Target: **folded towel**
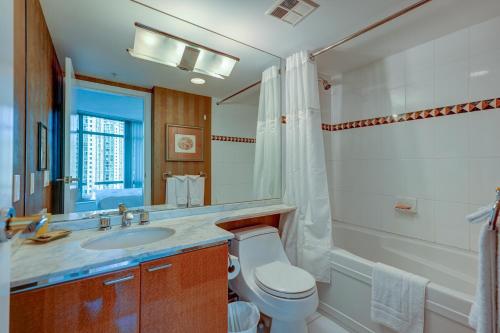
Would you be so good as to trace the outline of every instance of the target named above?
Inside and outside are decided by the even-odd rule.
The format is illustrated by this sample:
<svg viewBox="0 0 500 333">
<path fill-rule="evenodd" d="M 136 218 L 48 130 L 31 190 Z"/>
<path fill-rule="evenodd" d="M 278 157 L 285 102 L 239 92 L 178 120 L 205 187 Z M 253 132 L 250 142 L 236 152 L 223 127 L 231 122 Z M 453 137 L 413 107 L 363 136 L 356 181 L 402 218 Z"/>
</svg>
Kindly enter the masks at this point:
<svg viewBox="0 0 500 333">
<path fill-rule="evenodd" d="M 188 175 L 189 201 L 189 206 L 193 207 L 198 206 L 203 206 L 204 204 L 205 177 L 197 175 Z"/>
<path fill-rule="evenodd" d="M 412 333 L 422 333 L 424 328 L 425 290 L 429 280 L 419 276 L 379 263 L 375 263 L 373 271 L 372 280 L 371 319 L 376 322 L 392 329 L 397 332 Z"/>
<path fill-rule="evenodd" d="M 166 203 L 178 207 L 186 207 L 188 202 L 188 182 L 186 176 L 173 176 L 168 178 L 167 177 L 166 190 Z"/>
<path fill-rule="evenodd" d="M 474 302 L 469 315 L 469 323 L 471 327 L 475 328 L 477 333 L 493 333 L 497 332 L 496 321 L 497 314 L 495 310 L 496 306 L 496 277 L 497 273 L 496 252 L 496 239 L 497 235 L 496 231 L 491 231 L 487 223 L 482 226 L 479 241 L 479 264 L 475 298 Z"/>
</svg>

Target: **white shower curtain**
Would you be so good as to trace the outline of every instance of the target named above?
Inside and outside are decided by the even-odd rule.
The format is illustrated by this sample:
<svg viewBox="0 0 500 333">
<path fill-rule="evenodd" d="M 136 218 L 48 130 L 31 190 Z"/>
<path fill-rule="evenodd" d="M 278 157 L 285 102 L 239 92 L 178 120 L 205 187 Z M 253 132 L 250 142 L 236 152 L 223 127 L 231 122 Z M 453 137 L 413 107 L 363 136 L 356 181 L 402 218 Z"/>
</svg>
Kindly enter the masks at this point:
<svg viewBox="0 0 500 333">
<path fill-rule="evenodd" d="M 263 71 L 260 89 L 260 94 L 257 124 L 254 167 L 253 184 L 254 194 L 256 199 L 280 198 L 281 193 L 281 133 L 280 129 L 281 105 L 280 81 L 279 68 L 275 65 Z"/>
<path fill-rule="evenodd" d="M 281 221 L 282 239 L 287 254 L 292 263 L 308 271 L 320 282 L 330 282 L 329 252 L 333 244 L 332 239 L 331 215 L 325 162 L 323 136 L 321 129 L 321 118 L 317 77 L 317 68 L 315 62 L 310 60 L 307 52 L 302 51 L 287 58 L 286 69 L 286 115 L 287 119 L 285 149 L 285 186 L 284 203 L 297 206 L 296 212 L 283 216 Z"/>
</svg>

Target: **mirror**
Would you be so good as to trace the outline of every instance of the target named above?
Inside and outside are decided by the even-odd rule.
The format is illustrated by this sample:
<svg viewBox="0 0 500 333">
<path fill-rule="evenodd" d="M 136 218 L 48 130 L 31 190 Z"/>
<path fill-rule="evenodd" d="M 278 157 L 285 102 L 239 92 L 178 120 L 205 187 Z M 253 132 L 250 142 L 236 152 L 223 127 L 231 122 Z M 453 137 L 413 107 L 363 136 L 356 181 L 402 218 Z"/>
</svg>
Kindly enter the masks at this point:
<svg viewBox="0 0 500 333">
<path fill-rule="evenodd" d="M 112 1 L 41 0 L 41 6 L 59 62 L 64 69 L 65 124 L 63 170 L 64 189 L 57 199 L 64 202 L 63 213 L 83 213 L 78 216 L 93 216 L 102 211 L 117 211 L 120 202 L 129 208 L 151 206 L 146 209 L 171 209 L 281 198 L 281 96 L 280 79 L 281 58 L 177 18 L 155 1 Z"/>
</svg>

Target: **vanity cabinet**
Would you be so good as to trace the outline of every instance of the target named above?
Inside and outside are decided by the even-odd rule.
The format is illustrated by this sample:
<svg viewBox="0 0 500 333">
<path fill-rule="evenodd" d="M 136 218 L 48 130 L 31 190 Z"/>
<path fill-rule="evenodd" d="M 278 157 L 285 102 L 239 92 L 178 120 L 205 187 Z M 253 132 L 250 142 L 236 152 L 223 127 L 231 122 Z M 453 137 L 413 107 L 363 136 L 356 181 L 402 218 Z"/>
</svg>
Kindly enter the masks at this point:
<svg viewBox="0 0 500 333">
<path fill-rule="evenodd" d="M 10 333 L 64 333 L 95 332 L 110 333 L 114 332 L 127 333 L 139 332 L 146 333 L 158 333 L 162 332 L 175 333 L 227 333 L 227 243 L 143 263 L 139 267 L 23 292 L 11 295 L 10 322 Z"/>
<path fill-rule="evenodd" d="M 140 269 L 136 267 L 131 269 L 111 273 L 34 290 L 12 295 L 10 311 L 10 333 L 36 333 L 101 332 L 111 333 L 112 332 L 131 333 L 139 331 L 140 308 Z"/>
<path fill-rule="evenodd" d="M 141 264 L 141 318 L 140 323 L 141 333 L 183 333 L 187 332 L 206 333 L 227 333 L 227 245 L 221 245 L 148 262 Z"/>
</svg>

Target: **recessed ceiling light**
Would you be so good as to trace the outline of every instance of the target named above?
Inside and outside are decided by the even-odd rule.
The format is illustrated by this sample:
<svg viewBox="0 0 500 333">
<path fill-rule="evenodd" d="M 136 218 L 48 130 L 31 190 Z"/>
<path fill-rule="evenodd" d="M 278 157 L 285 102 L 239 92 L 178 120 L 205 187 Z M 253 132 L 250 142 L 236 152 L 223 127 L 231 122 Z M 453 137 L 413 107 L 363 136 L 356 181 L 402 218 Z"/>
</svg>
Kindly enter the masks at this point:
<svg viewBox="0 0 500 333">
<path fill-rule="evenodd" d="M 195 84 L 200 85 L 204 84 L 206 82 L 205 79 L 201 78 L 191 78 L 191 83 Z"/>
</svg>

